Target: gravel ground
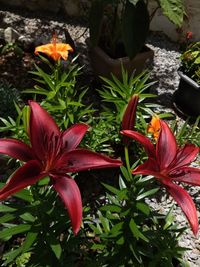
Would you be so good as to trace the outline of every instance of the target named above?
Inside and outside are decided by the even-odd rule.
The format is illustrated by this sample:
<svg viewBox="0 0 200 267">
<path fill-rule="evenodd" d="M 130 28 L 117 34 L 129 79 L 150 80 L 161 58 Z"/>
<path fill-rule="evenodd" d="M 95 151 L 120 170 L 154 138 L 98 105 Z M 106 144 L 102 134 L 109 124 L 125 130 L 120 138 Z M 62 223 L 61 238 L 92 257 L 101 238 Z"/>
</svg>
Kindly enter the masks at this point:
<svg viewBox="0 0 200 267">
<path fill-rule="evenodd" d="M 81 64 L 85 64 L 84 70 L 90 79 L 92 75 L 92 71 L 89 64 L 87 46 L 85 41 L 88 36 L 88 30 L 84 24 L 73 20 L 64 21 L 60 18 L 45 17 L 41 18 L 39 14 L 34 14 L 34 17 L 27 13 L 20 14 L 19 12 L 11 12 L 3 10 L 0 13 L 0 33 L 2 37 L 5 28 L 11 27 L 16 30 L 22 35 L 23 35 L 26 42 L 30 43 L 33 41 L 36 43 L 44 42 L 44 43 L 49 41 L 53 30 L 57 31 L 58 36 L 61 40 L 65 41 L 64 31 L 68 30 L 74 42 L 77 49 L 76 51 L 80 56 L 80 60 Z M 180 63 L 179 60 L 180 53 L 179 52 L 179 45 L 172 42 L 162 34 L 155 33 L 150 35 L 147 44 L 154 50 L 155 54 L 151 75 L 152 79 L 157 81 L 157 83 L 153 90 L 159 96 L 158 101 L 162 106 L 161 110 L 173 112 L 172 106 L 173 98 L 173 93 L 177 88 L 179 82 L 179 78 L 177 72 Z M 185 257 L 190 263 L 190 267 L 196 267 L 200 266 L 200 261 L 199 257 L 200 251 L 200 243 L 199 239 L 194 237 L 190 229 L 188 229 L 183 236 L 180 242 L 181 245 L 192 248 L 191 251 L 185 253 Z M 166 198 L 164 195 L 159 203 L 156 199 L 151 199 L 151 204 L 154 208 L 164 212 L 168 210 L 174 202 L 171 198 Z M 186 220 L 179 207 L 174 208 L 176 220 L 181 226 L 185 226 Z M 200 188 L 198 187 L 191 187 L 189 190 L 190 194 L 196 199 L 196 204 L 200 207 L 198 195 Z M 181 120 L 177 115 L 177 120 Z"/>
</svg>

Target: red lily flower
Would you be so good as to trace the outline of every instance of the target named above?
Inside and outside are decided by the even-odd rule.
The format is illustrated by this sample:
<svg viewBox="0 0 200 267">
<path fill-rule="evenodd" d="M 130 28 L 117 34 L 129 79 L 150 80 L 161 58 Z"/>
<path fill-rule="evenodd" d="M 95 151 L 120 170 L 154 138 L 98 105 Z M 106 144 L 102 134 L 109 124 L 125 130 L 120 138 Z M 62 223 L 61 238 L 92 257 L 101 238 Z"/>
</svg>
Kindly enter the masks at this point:
<svg viewBox="0 0 200 267">
<path fill-rule="evenodd" d="M 199 152 L 199 148 L 192 144 L 187 144 L 182 147 L 178 147 L 175 137 L 169 127 L 164 121 L 160 120 L 160 132 L 156 146 L 153 145 L 147 137 L 135 131 L 122 131 L 123 134 L 130 137 L 135 140 L 140 142 L 143 146 L 148 155 L 148 160 L 131 171 L 133 174 L 152 175 L 161 183 L 167 190 L 182 209 L 188 220 L 190 224 L 192 231 L 196 235 L 198 231 L 198 221 L 196 209 L 194 203 L 192 199 L 185 189 L 184 189 L 175 182 L 182 182 L 193 185 L 200 185 L 200 169 L 188 166 L 195 158 Z"/>
<path fill-rule="evenodd" d="M 0 201 L 24 188 L 35 183 L 40 179 L 48 175 L 54 188 L 58 193 L 63 201 L 68 211 L 71 221 L 74 234 L 78 233 L 82 220 L 82 204 L 80 191 L 75 181 L 68 175 L 65 173 L 72 172 L 76 172 L 91 169 L 110 167 L 117 167 L 121 165 L 121 161 L 112 159 L 103 155 L 84 149 L 78 149 L 77 147 L 85 134 L 88 128 L 86 124 L 79 123 L 62 132 L 61 133 L 57 125 L 49 114 L 37 103 L 33 101 L 28 101 L 31 109 L 29 134 L 31 147 L 21 141 L 14 139 L 0 139 L 0 153 L 7 155 L 25 162 L 11 177 L 4 187 L 0 191 Z"/>
</svg>

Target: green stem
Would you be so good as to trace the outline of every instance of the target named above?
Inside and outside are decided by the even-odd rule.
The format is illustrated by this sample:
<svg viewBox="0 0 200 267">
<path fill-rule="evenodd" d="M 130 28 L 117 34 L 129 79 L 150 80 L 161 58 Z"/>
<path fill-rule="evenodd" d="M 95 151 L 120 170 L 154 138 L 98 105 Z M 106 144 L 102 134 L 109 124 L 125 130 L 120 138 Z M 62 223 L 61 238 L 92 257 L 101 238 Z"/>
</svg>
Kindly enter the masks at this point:
<svg viewBox="0 0 200 267">
<path fill-rule="evenodd" d="M 132 178 L 131 167 L 130 166 L 129 155 L 128 146 L 125 146 L 124 150 L 125 152 L 125 159 L 126 165 L 129 175 L 129 180 L 133 179 Z"/>
</svg>

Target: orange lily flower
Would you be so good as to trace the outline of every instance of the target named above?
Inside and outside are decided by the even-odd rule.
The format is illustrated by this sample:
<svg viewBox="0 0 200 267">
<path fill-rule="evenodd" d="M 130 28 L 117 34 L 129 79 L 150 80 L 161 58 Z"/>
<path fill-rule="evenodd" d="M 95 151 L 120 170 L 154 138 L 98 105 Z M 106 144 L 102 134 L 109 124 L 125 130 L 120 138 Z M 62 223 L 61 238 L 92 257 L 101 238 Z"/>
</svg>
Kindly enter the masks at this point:
<svg viewBox="0 0 200 267">
<path fill-rule="evenodd" d="M 57 41 L 56 34 L 53 34 L 52 41 L 52 43 L 39 46 L 35 48 L 35 53 L 37 56 L 40 52 L 43 53 L 52 58 L 56 61 L 62 58 L 65 60 L 67 60 L 68 56 L 68 51 L 73 52 L 73 51 L 72 47 L 68 44 L 62 43 L 57 43 Z"/>
<path fill-rule="evenodd" d="M 158 116 L 156 115 L 154 115 L 151 120 L 151 121 L 148 126 L 147 128 L 147 132 L 152 134 L 154 139 L 157 141 L 160 131 L 160 120 Z"/>
</svg>

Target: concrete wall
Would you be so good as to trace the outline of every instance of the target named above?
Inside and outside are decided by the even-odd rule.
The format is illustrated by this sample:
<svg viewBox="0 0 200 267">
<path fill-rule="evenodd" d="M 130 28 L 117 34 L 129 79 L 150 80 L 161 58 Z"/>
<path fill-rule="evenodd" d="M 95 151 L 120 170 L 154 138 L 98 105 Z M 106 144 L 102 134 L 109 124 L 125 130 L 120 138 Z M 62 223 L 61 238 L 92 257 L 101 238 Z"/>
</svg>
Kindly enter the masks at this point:
<svg viewBox="0 0 200 267">
<path fill-rule="evenodd" d="M 174 40 L 175 41 L 184 41 L 185 39 L 186 32 L 190 31 L 193 32 L 193 38 L 192 40 L 196 41 L 200 40 L 200 0 L 185 0 L 185 4 L 186 14 L 183 24 L 181 28 L 179 28 L 174 25 L 164 16 L 162 14 L 161 10 L 157 10 L 156 14 L 153 19 L 151 23 L 151 29 L 154 30 L 158 31 L 162 31 L 168 35 L 170 39 Z M 156 2 L 151 0 L 150 9 L 151 12 L 154 7 L 153 1 L 154 2 Z"/>
<path fill-rule="evenodd" d="M 156 14 L 153 19 L 151 23 L 151 30 L 158 31 L 162 31 L 168 35 L 171 40 L 178 41 L 184 41 L 186 32 L 191 30 L 193 33 L 193 40 L 200 40 L 200 0 L 185 0 L 185 4 L 187 16 L 185 16 L 183 26 L 180 28 L 178 28 L 171 23 L 164 15 L 163 17 L 161 10 L 157 10 Z M 14 7 L 16 9 L 22 7 L 30 11 L 51 12 L 55 14 L 59 13 L 60 11 L 64 12 L 67 16 L 84 16 L 88 12 L 90 4 L 90 0 L 0 0 L 0 7 L 2 3 L 6 6 Z M 154 8 L 155 0 L 150 0 L 150 12 Z"/>
</svg>

